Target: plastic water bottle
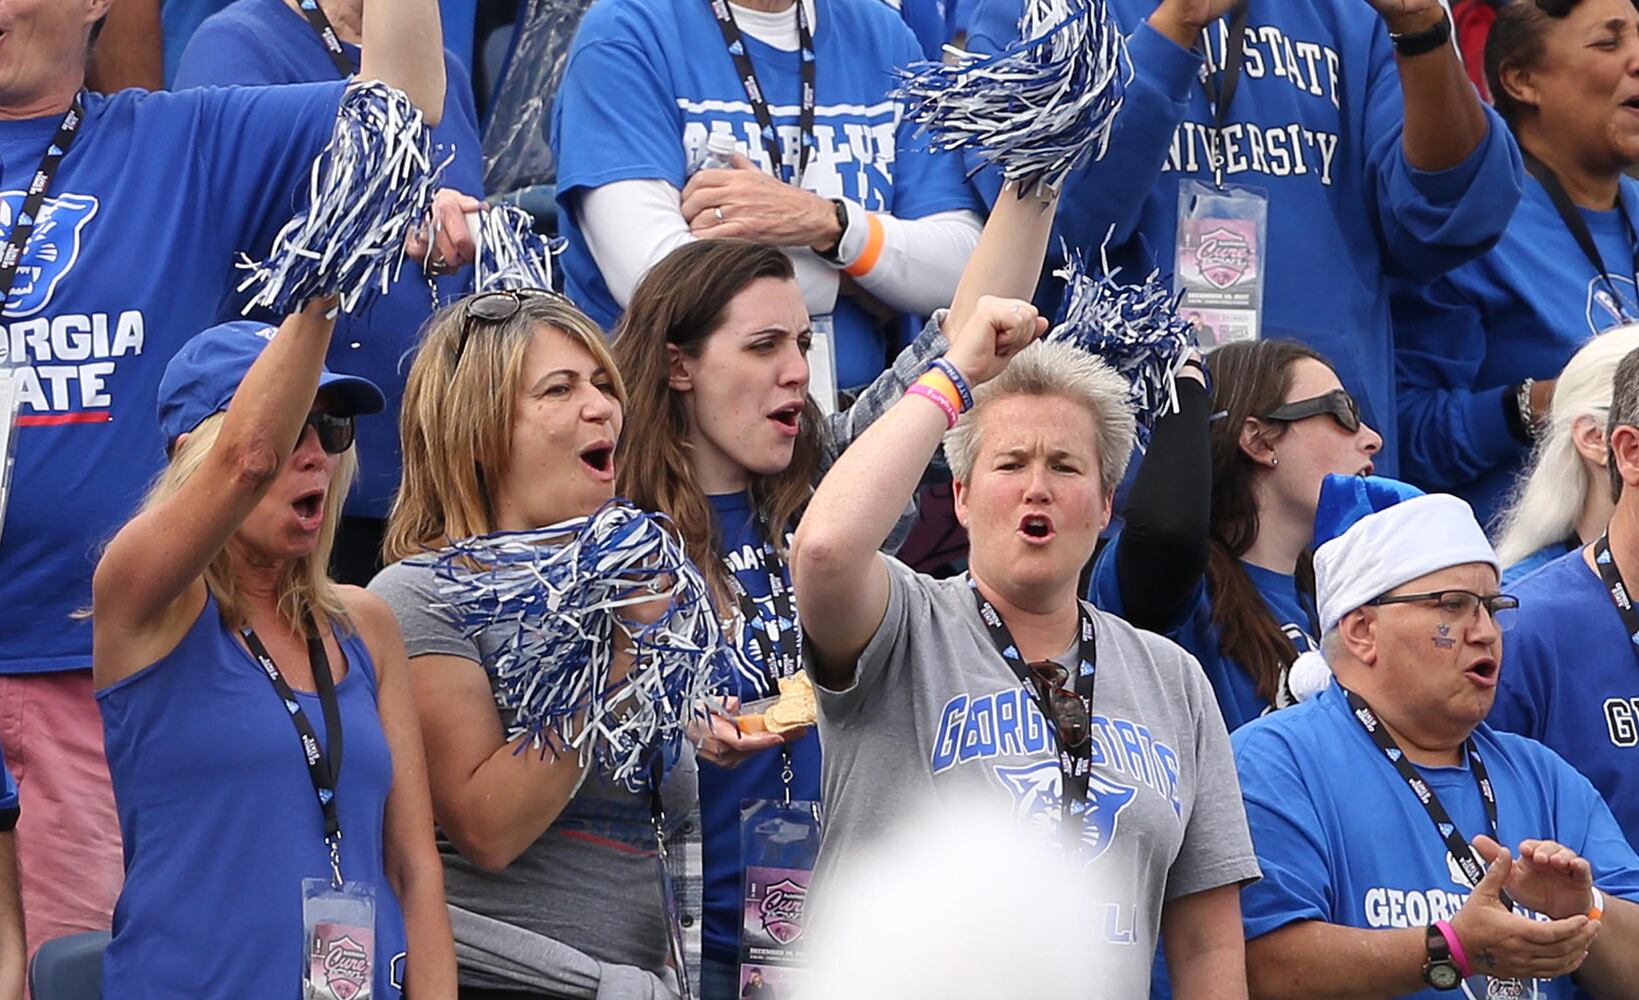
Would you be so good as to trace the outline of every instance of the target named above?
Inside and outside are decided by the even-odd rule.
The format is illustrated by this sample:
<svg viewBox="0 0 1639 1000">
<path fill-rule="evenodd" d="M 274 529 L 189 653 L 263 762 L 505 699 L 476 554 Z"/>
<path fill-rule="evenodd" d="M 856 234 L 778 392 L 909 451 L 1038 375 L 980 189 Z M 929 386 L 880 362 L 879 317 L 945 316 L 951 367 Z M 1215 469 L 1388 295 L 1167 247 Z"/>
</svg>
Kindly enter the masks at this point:
<svg viewBox="0 0 1639 1000">
<path fill-rule="evenodd" d="M 708 138 L 706 145 L 706 154 L 699 169 L 729 169 L 732 165 L 732 158 L 738 151 L 738 143 L 731 134 L 724 132 L 712 132 Z"/>
</svg>

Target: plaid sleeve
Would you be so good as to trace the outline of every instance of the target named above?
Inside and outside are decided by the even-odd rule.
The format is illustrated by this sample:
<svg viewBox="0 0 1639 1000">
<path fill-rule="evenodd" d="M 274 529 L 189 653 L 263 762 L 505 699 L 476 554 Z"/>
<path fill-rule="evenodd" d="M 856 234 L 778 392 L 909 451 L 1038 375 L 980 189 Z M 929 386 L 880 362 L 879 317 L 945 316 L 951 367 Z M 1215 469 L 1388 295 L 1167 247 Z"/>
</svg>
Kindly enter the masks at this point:
<svg viewBox="0 0 1639 1000">
<path fill-rule="evenodd" d="M 677 825 L 667 837 L 667 871 L 679 906 L 688 979 L 697 994 L 700 981 L 703 913 L 703 840 L 700 811 L 696 804 L 683 823 Z"/>
</svg>

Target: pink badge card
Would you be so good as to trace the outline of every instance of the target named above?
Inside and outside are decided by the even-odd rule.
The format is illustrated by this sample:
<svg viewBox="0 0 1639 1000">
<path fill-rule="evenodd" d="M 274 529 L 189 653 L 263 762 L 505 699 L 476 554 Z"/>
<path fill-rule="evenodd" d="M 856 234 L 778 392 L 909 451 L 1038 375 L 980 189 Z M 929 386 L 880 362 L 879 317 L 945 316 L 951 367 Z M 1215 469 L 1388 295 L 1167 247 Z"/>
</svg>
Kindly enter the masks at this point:
<svg viewBox="0 0 1639 1000">
<path fill-rule="evenodd" d="M 304 1000 L 369 1000 L 372 994 L 375 946 L 373 892 L 369 886 L 345 881 L 338 890 L 326 879 L 304 879 L 303 884 L 304 929 L 306 944 L 303 977 Z"/>
<path fill-rule="evenodd" d="M 1218 186 L 1193 180 L 1180 181 L 1174 279 L 1174 289 L 1182 295 L 1178 312 L 1195 325 L 1201 346 L 1206 350 L 1224 344 L 1258 339 L 1261 328 L 1261 306 L 1266 269 L 1267 195 L 1259 189 L 1241 185 Z"/>
</svg>

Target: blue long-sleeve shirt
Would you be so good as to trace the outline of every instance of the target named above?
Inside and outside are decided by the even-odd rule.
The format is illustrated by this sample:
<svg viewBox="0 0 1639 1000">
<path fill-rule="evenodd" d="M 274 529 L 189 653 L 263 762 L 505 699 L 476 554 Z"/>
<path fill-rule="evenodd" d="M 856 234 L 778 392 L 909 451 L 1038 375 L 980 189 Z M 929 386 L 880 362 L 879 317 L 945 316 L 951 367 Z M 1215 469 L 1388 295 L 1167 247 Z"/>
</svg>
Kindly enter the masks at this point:
<svg viewBox="0 0 1639 1000">
<path fill-rule="evenodd" d="M 1380 17 L 1364 0 L 1286 0 L 1250 6 L 1243 72 L 1223 127 L 1224 181 L 1263 188 L 1269 197 L 1263 336 L 1297 338 L 1326 356 L 1386 441 L 1378 469 L 1395 473 L 1393 344 L 1385 279 L 1394 272 L 1426 281 L 1484 252 L 1496 242 L 1519 200 L 1524 173 L 1509 131 L 1489 108 L 1487 136 L 1463 162 L 1445 171 L 1420 171 L 1407 162 L 1402 148 L 1403 97 L 1390 40 Z M 1136 277 L 1173 266 L 1179 179 L 1212 180 L 1212 112 L 1200 76 L 1220 71 L 1229 28 L 1222 19 L 1203 33 L 1203 52 L 1184 49 L 1145 24 L 1154 0 L 1110 0 L 1112 12 L 1127 32 L 1134 74 L 1106 155 L 1069 179 L 1058 215 L 1057 233 L 1073 246 L 1095 250 L 1110 236 L 1110 262 Z M 992 52 L 1015 34 L 1022 0 L 980 0 L 970 31 L 969 48 Z M 993 199 L 999 183 L 994 176 L 978 180 L 980 192 Z"/>
<path fill-rule="evenodd" d="M 1639 318 L 1634 282 L 1635 232 L 1639 230 L 1639 182 L 1623 177 L 1619 207 L 1601 212 L 1581 210 L 1610 278 L 1609 287 L 1594 270 L 1536 178 L 1527 178 L 1524 197 L 1502 240 L 1488 253 L 1427 284 L 1397 280 L 1393 297 L 1402 475 L 1428 489 L 1452 492 L 1468 500 L 1483 523 L 1495 514 L 1529 450 L 1509 429 L 1505 412 L 1521 379 L 1553 379 L 1579 347 L 1597 333 Z"/>
</svg>

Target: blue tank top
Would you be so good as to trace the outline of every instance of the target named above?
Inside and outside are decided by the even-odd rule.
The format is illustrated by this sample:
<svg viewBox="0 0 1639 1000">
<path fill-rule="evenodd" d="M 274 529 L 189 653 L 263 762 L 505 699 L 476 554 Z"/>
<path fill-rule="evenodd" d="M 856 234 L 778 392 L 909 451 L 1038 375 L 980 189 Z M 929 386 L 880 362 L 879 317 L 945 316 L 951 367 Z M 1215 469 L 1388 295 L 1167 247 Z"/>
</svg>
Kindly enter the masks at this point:
<svg viewBox="0 0 1639 1000">
<path fill-rule="evenodd" d="M 303 952 L 302 879 L 330 873 L 321 812 L 294 726 L 265 674 L 222 622 L 215 598 L 209 596 L 201 614 L 176 648 L 161 660 L 97 693 L 123 838 L 126 879 L 113 916 L 113 937 L 104 960 L 104 1000 L 217 997 L 250 1000 L 298 1000 Z M 392 783 L 392 759 L 378 715 L 374 666 L 362 639 L 337 634 L 348 669 L 336 687 L 346 747 L 337 792 L 342 832 L 340 851 L 344 878 L 374 884 L 376 896 L 376 971 L 373 998 L 399 1000 L 406 941 L 402 912 L 383 870 L 383 808 Z M 328 741 L 317 695 L 296 692 L 322 743 Z"/>
</svg>

